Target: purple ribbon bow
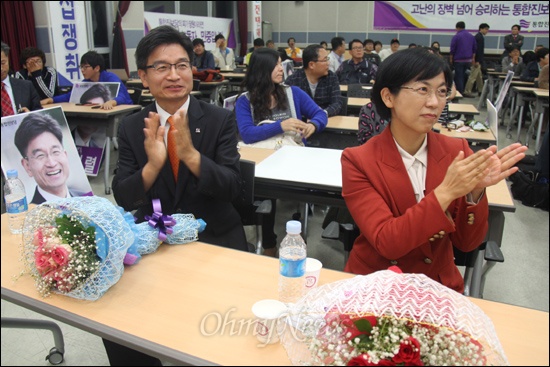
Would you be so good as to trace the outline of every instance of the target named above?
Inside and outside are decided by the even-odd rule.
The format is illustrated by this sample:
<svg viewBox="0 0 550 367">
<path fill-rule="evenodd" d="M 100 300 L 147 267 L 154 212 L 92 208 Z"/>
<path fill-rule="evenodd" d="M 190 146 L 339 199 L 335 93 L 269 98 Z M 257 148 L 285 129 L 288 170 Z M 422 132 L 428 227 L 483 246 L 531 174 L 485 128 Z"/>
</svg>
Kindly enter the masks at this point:
<svg viewBox="0 0 550 367">
<path fill-rule="evenodd" d="M 154 228 L 159 228 L 158 239 L 165 242 L 168 234 L 172 234 L 173 230 L 172 226 L 176 225 L 176 221 L 169 215 L 163 215 L 161 207 L 161 203 L 159 199 L 153 199 L 152 203 L 153 205 L 153 216 L 145 216 L 145 220 L 147 220 L 149 225 Z"/>
</svg>

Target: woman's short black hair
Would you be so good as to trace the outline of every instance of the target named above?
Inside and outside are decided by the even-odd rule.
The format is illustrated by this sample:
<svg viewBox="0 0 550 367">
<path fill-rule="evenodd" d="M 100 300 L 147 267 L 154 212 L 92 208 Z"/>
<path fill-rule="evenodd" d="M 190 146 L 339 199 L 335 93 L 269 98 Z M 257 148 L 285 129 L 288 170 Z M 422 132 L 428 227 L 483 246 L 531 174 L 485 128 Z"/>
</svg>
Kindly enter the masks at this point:
<svg viewBox="0 0 550 367">
<path fill-rule="evenodd" d="M 389 56 L 380 66 L 377 73 L 376 82 L 373 87 L 372 94 L 372 100 L 382 119 L 391 119 L 391 110 L 383 102 L 381 96 L 381 90 L 387 87 L 392 94 L 397 95 L 400 91 L 401 86 L 412 81 L 432 79 L 443 72 L 448 89 L 452 87 L 452 73 L 446 61 L 424 48 L 410 48 L 395 53 Z"/>
</svg>

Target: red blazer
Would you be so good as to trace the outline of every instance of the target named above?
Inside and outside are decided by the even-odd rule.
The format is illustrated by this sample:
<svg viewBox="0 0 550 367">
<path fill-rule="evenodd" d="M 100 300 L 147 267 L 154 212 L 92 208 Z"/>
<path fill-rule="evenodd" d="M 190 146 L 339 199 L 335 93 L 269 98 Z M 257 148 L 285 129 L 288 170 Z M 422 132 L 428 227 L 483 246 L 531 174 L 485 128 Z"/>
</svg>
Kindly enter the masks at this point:
<svg viewBox="0 0 550 367">
<path fill-rule="evenodd" d="M 386 128 L 382 133 L 361 146 L 345 149 L 342 156 L 342 192 L 345 202 L 361 232 L 355 242 L 344 271 L 358 274 L 367 274 L 396 265 L 405 273 L 422 273 L 456 291 L 462 293 L 464 288 L 463 279 L 454 262 L 452 245 L 463 251 L 471 251 L 480 245 L 484 239 L 488 228 L 488 202 L 485 194 L 477 205 L 467 205 L 465 198 L 456 199 L 449 205 L 447 212 L 443 212 L 433 192 L 442 181 L 449 166 L 461 149 L 467 156 L 473 153 L 464 139 L 451 138 L 432 132 L 428 133 L 427 139 L 428 159 L 425 197 L 417 204 L 409 177 L 392 136 L 390 128 Z"/>
</svg>

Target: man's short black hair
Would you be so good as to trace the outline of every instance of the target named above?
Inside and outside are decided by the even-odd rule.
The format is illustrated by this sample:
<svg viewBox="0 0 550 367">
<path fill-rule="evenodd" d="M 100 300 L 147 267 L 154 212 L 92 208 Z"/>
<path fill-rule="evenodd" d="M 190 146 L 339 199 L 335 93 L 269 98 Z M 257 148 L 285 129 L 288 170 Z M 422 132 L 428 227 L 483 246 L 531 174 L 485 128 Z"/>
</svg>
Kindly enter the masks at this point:
<svg viewBox="0 0 550 367">
<path fill-rule="evenodd" d="M 194 47 L 200 44 L 201 45 L 204 47 L 205 46 L 204 41 L 200 38 L 196 38 L 192 41 L 193 47 Z"/>
<path fill-rule="evenodd" d="M 264 40 L 261 38 L 256 38 L 255 40 L 254 38 L 253 45 L 256 47 L 264 47 L 265 45 Z"/>
<path fill-rule="evenodd" d="M 216 43 L 219 39 L 224 39 L 226 38 L 222 35 L 224 34 L 219 33 L 221 34 L 216 35 L 214 40 L 215 40 Z"/>
<path fill-rule="evenodd" d="M 465 23 L 464 21 L 460 21 L 456 23 L 455 28 L 458 29 L 464 29 L 466 28 Z"/>
<path fill-rule="evenodd" d="M 365 46 L 369 43 L 372 43 L 374 48 L 374 41 L 371 39 L 367 39 L 363 42 L 363 46 Z"/>
<path fill-rule="evenodd" d="M 151 55 L 158 46 L 165 45 L 178 44 L 187 52 L 190 62 L 193 62 L 194 55 L 192 43 L 190 39 L 185 33 L 181 32 L 169 25 L 164 25 L 152 29 L 152 30 L 139 41 L 135 54 L 136 65 L 139 70 L 146 70 L 149 56 Z"/>
<path fill-rule="evenodd" d="M 491 27 L 486 23 L 481 23 L 479 26 L 478 30 L 479 28 L 479 30 L 484 29 L 488 29 Z"/>
<path fill-rule="evenodd" d="M 62 145 L 63 141 L 63 136 L 61 128 L 58 122 L 48 114 L 33 113 L 26 116 L 21 123 L 16 132 L 14 138 L 14 142 L 22 157 L 27 159 L 28 155 L 27 149 L 30 142 L 38 136 L 44 133 L 48 132 L 54 135 Z"/>
<path fill-rule="evenodd" d="M 545 58 L 548 53 L 549 55 L 549 49 L 545 47 L 542 48 L 536 51 L 536 54 L 535 52 L 537 62 L 541 62 L 539 61 Z"/>
<path fill-rule="evenodd" d="M 395 44 L 395 43 L 400 44 L 399 40 L 397 38 L 393 38 L 390 43 L 390 45 Z"/>
<path fill-rule="evenodd" d="M 296 41 L 294 37 L 289 37 L 287 41 L 287 45 L 290 41 L 291 40 L 293 40 L 295 43 Z"/>
<path fill-rule="evenodd" d="M 340 37 L 333 37 L 331 40 L 331 46 L 333 51 L 337 49 L 339 47 L 345 42 L 344 38 Z"/>
<path fill-rule="evenodd" d="M 519 32 L 521 30 L 521 26 L 517 24 L 515 24 L 510 28 L 512 29 L 516 27 L 517 27 Z"/>
<path fill-rule="evenodd" d="M 45 53 L 41 50 L 35 47 L 28 47 L 24 49 L 21 51 L 20 62 L 21 65 L 25 65 L 28 59 L 34 57 L 40 57 L 42 61 L 43 65 L 45 65 L 46 61 Z"/>
<path fill-rule="evenodd" d="M 322 46 L 317 44 L 307 46 L 303 51 L 302 56 L 303 65 L 304 69 L 307 69 L 309 65 L 309 62 L 316 61 L 318 60 L 318 56 L 319 50 L 324 48 Z"/>
<path fill-rule="evenodd" d="M 80 103 L 84 104 L 95 98 L 102 98 L 105 103 L 111 99 L 111 93 L 109 89 L 103 84 L 94 84 L 81 95 L 80 99 Z"/>
<path fill-rule="evenodd" d="M 105 70 L 105 60 L 102 55 L 100 55 L 97 51 L 93 50 L 91 50 L 87 52 L 81 57 L 80 65 L 90 65 L 93 69 L 97 66 L 101 67 L 100 68 L 100 72 Z"/>
</svg>

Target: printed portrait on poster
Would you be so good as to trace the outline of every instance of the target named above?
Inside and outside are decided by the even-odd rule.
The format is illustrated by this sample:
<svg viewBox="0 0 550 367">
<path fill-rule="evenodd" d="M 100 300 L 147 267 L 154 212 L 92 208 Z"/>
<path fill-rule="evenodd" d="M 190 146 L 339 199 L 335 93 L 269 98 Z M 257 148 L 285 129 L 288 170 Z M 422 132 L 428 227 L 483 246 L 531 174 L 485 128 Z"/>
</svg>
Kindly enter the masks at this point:
<svg viewBox="0 0 550 367">
<path fill-rule="evenodd" d="M 4 174 L 10 169 L 16 169 L 20 178 L 25 186 L 28 203 L 39 204 L 43 202 L 73 196 L 89 196 L 93 195 L 91 187 L 84 170 L 62 108 L 60 106 L 1 118 L 1 164 Z"/>
</svg>

